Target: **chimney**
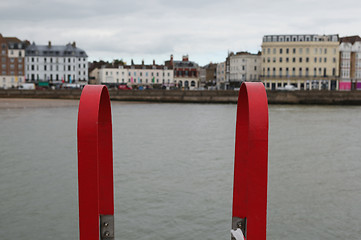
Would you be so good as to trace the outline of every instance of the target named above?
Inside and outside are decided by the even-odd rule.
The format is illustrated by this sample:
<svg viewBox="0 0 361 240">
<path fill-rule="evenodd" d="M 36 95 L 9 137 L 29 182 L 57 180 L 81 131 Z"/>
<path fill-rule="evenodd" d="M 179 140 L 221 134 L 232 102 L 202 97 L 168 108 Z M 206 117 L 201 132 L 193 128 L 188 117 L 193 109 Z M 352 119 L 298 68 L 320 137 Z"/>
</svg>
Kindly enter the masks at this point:
<svg viewBox="0 0 361 240">
<path fill-rule="evenodd" d="M 134 62 L 132 58 L 131 61 L 131 65 L 134 65 Z"/>
<path fill-rule="evenodd" d="M 182 59 L 182 61 L 189 61 L 188 55 L 184 55 Z"/>
<path fill-rule="evenodd" d="M 48 41 L 48 48 L 51 48 L 51 41 Z"/>
<path fill-rule="evenodd" d="M 155 60 L 153 60 L 153 67 L 155 64 Z"/>
<path fill-rule="evenodd" d="M 142 61 L 142 65 L 144 65 L 144 58 Z"/>
<path fill-rule="evenodd" d="M 76 46 L 76 44 L 75 40 L 72 44 L 72 45 L 75 49 Z"/>
</svg>

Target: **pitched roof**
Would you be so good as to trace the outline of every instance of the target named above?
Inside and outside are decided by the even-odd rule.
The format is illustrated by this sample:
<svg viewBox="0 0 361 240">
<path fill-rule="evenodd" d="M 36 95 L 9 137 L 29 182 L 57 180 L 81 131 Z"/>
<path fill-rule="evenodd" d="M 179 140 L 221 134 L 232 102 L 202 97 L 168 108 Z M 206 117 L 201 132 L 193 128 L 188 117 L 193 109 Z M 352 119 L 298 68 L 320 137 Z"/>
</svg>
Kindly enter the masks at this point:
<svg viewBox="0 0 361 240">
<path fill-rule="evenodd" d="M 341 44 L 343 42 L 348 42 L 352 44 L 353 44 L 357 41 L 361 41 L 361 40 L 360 36 L 356 35 L 352 36 L 341 37 L 340 40 Z"/>
<path fill-rule="evenodd" d="M 62 57 L 66 56 L 75 57 L 88 57 L 88 56 L 85 51 L 81 49 L 76 47 L 70 43 L 64 46 L 65 45 L 37 45 L 33 42 L 31 45 L 26 48 L 26 55 L 29 56 L 55 56 Z"/>
</svg>

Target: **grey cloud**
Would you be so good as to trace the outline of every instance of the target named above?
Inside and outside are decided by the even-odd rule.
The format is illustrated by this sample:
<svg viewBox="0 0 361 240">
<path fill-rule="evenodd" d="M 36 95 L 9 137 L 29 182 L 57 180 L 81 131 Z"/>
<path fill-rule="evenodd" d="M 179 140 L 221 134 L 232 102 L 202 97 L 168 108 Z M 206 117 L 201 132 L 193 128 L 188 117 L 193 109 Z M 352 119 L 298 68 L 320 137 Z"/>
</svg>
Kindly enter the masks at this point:
<svg viewBox="0 0 361 240">
<path fill-rule="evenodd" d="M 146 1 L 120 0 L 99 1 L 95 0 L 66 0 L 48 1 L 44 0 L 36 1 L 15 0 L 1 3 L 0 14 L 0 28 L 4 36 L 15 36 L 33 41 L 39 44 L 46 44 L 48 40 L 58 44 L 64 44 L 75 40 L 80 47 L 87 51 L 90 59 L 128 57 L 141 58 L 145 57 L 158 59 L 163 56 L 189 54 L 191 59 L 198 59 L 203 64 L 222 61 L 228 50 L 235 51 L 258 51 L 262 42 L 262 36 L 268 34 L 317 33 L 324 34 L 339 33 L 344 35 L 349 34 L 359 34 L 358 15 L 361 7 L 361 3 L 350 0 L 345 0 L 341 2 L 322 0 L 318 1 L 304 0 L 277 0 L 273 1 L 229 0 L 221 1 L 217 0 L 185 0 L 181 1 L 150 0 Z"/>
</svg>

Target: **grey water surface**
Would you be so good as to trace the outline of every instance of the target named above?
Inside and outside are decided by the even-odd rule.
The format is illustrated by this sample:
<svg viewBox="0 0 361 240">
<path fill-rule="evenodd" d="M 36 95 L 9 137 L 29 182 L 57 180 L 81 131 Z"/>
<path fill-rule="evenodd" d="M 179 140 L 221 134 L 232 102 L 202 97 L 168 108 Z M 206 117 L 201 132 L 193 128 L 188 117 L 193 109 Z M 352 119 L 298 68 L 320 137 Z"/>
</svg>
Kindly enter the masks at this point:
<svg viewBox="0 0 361 240">
<path fill-rule="evenodd" d="M 162 239 L 186 240 L 191 239 L 230 239 L 236 105 L 164 104 L 130 103 L 112 102 L 113 127 L 115 209 L 115 239 L 131 240 Z M 268 240 L 361 239 L 361 107 L 339 106 L 274 106 L 270 106 L 268 217 Z M 77 106 L 42 108 L 0 108 L 0 239 L 28 240 L 33 239 L 78 239 L 77 164 L 76 136 Z"/>
</svg>

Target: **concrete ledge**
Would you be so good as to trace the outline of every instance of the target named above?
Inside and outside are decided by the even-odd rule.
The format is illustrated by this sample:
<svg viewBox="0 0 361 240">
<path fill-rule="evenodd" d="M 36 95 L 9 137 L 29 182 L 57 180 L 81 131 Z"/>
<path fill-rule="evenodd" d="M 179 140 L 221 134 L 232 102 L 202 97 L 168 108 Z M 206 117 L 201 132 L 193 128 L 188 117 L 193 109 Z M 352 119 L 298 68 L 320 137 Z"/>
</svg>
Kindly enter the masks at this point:
<svg viewBox="0 0 361 240">
<path fill-rule="evenodd" d="M 237 103 L 238 97 L 238 91 L 228 90 L 230 91 L 192 91 L 170 90 L 145 90 L 141 91 L 121 90 L 109 90 L 111 100 L 126 101 L 138 101 L 161 102 L 199 103 Z M 268 91 L 267 94 L 268 100 L 270 104 L 309 104 L 332 105 L 361 105 L 361 91 Z M 81 90 L 77 89 L 47 90 L 20 90 L 12 89 L 6 90 L 0 89 L 0 98 L 33 98 L 56 99 L 80 99 Z"/>
</svg>

